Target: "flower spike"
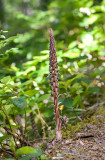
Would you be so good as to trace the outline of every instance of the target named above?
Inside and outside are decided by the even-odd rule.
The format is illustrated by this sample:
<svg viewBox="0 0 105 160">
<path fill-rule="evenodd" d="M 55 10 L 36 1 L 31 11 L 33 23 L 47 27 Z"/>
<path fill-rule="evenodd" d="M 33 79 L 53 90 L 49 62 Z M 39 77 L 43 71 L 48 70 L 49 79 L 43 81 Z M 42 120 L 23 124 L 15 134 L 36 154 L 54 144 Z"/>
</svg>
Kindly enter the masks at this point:
<svg viewBox="0 0 105 160">
<path fill-rule="evenodd" d="M 52 92 L 52 96 L 54 97 L 54 103 L 55 111 L 56 127 L 56 132 L 57 140 L 61 140 L 62 138 L 61 129 L 60 118 L 59 114 L 58 101 L 58 87 L 59 89 L 58 82 L 58 68 L 57 59 L 55 46 L 55 42 L 54 38 L 53 31 L 54 30 L 50 29 L 50 46 L 49 51 L 50 49 L 49 60 L 49 64 L 50 80 L 50 84 Z"/>
</svg>

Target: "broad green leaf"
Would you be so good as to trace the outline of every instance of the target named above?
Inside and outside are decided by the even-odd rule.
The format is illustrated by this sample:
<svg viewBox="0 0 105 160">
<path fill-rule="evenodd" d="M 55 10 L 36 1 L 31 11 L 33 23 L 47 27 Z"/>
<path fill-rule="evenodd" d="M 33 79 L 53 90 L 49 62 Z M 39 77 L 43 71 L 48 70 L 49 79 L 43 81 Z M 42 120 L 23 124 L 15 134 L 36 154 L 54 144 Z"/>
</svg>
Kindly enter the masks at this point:
<svg viewBox="0 0 105 160">
<path fill-rule="evenodd" d="M 71 93 L 76 91 L 82 87 L 79 83 L 74 83 L 71 88 Z"/>
<path fill-rule="evenodd" d="M 25 81 L 25 82 L 20 84 L 19 87 L 27 86 L 28 85 L 32 83 L 32 80 L 29 80 Z M 18 71 L 18 73 L 19 73 L 19 72 Z"/>
<path fill-rule="evenodd" d="M 12 135 L 6 135 L 1 137 L 0 138 L 0 142 L 2 142 L 2 141 L 12 137 Z"/>
<path fill-rule="evenodd" d="M 11 140 L 10 139 L 9 145 L 13 153 L 14 151 L 15 153 L 15 145 L 13 141 Z"/>
<path fill-rule="evenodd" d="M 8 158 L 6 159 L 2 159 L 5 160 L 16 160 L 14 159 Z"/>
<path fill-rule="evenodd" d="M 22 125 L 11 125 L 11 129 L 16 129 L 20 127 Z M 10 126 L 8 125 L 4 125 L 8 128 L 10 128 Z"/>
<path fill-rule="evenodd" d="M 88 84 L 83 81 L 81 81 L 81 84 L 85 87 L 87 88 L 88 86 Z"/>
<path fill-rule="evenodd" d="M 80 78 L 84 76 L 84 75 L 85 74 L 81 73 L 77 75 L 73 78 L 69 80 L 67 80 L 67 83 L 70 84 L 75 80 Z"/>
<path fill-rule="evenodd" d="M 7 76 L 3 78 L 2 77 L 1 82 L 6 83 L 8 83 L 11 78 L 10 76 Z"/>
<path fill-rule="evenodd" d="M 1 31 L 4 33 L 8 33 L 8 31 Z"/>
<path fill-rule="evenodd" d="M 89 87 L 88 90 L 89 92 L 94 93 L 94 92 L 97 93 L 99 92 L 99 88 L 97 87 Z"/>
<path fill-rule="evenodd" d="M 37 151 L 38 150 L 34 148 L 29 146 L 24 146 L 26 147 L 22 147 L 18 149 L 17 149 L 16 153 L 15 151 L 17 157 L 19 157 L 23 155 L 31 154 L 36 153 L 36 156 L 38 154 L 39 150 Z"/>
<path fill-rule="evenodd" d="M 38 157 L 42 155 L 42 152 L 40 148 L 36 147 L 35 146 L 36 153 L 34 153 L 21 157 L 20 160 L 29 160 L 34 157 Z"/>
<path fill-rule="evenodd" d="M 73 105 L 73 106 L 78 105 L 76 104 L 80 104 L 78 103 L 82 100 L 81 99 L 80 95 L 78 95 L 74 98 Z"/>
<path fill-rule="evenodd" d="M 69 49 L 73 48 L 78 44 L 76 43 L 78 42 L 74 41 L 70 43 L 68 47 Z"/>
<path fill-rule="evenodd" d="M 39 90 L 27 90 L 29 91 L 25 91 L 24 94 L 30 96 L 32 96 L 39 92 Z"/>
<path fill-rule="evenodd" d="M 1 114 L 3 114 L 1 110 L 0 113 L 0 121 L 3 121 L 3 115 Z"/>
<path fill-rule="evenodd" d="M 39 98 L 37 101 L 39 102 L 47 99 L 52 95 L 50 94 L 45 94 L 40 97 Z"/>
<path fill-rule="evenodd" d="M 78 48 L 75 48 L 71 49 L 67 51 L 63 54 L 63 57 L 72 58 L 76 58 L 80 56 L 80 50 Z"/>
<path fill-rule="evenodd" d="M 96 68 L 94 71 L 94 72 L 91 73 L 91 76 L 94 77 L 98 75 L 100 75 L 105 72 L 105 66 L 101 69 Z"/>
<path fill-rule="evenodd" d="M 42 53 L 40 54 L 49 54 L 49 50 L 44 50 L 40 52 Z"/>
<path fill-rule="evenodd" d="M 47 111 L 43 112 L 43 116 L 47 118 L 49 117 L 50 116 L 48 115 L 53 116 L 53 114 L 52 110 L 45 110 Z M 53 107 L 54 109 L 54 106 Z"/>
<path fill-rule="evenodd" d="M 88 19 L 88 22 L 86 23 L 92 24 L 99 18 L 99 14 L 93 14 L 95 15 L 91 15 Z"/>
<path fill-rule="evenodd" d="M 15 94 L 9 93 L 8 94 L 2 95 L 0 95 L 0 98 L 6 99 L 10 97 L 17 96 Z"/>
<path fill-rule="evenodd" d="M 40 157 L 41 160 L 45 160 L 46 158 L 46 157 L 43 153 Z"/>
<path fill-rule="evenodd" d="M 83 82 L 87 84 L 88 85 L 92 82 L 87 78 L 82 77 L 78 79 L 78 82 L 81 83 Z"/>
<path fill-rule="evenodd" d="M 76 112 L 78 113 L 85 112 L 87 111 L 84 109 L 79 109 L 69 108 L 65 111 Z M 73 113 L 72 112 L 72 114 L 73 114 Z"/>
<path fill-rule="evenodd" d="M 59 104 L 64 103 L 62 102 L 66 99 L 64 98 L 58 98 L 58 100 Z"/>
<path fill-rule="evenodd" d="M 73 100 L 70 98 L 64 98 L 64 101 L 61 103 L 65 106 L 63 107 L 69 107 L 67 108 L 71 107 L 70 108 L 74 106 L 72 106 Z"/>
<path fill-rule="evenodd" d="M 14 54 L 19 53 L 19 49 L 17 48 L 12 48 L 8 50 L 5 52 L 5 54 L 14 53 Z"/>
<path fill-rule="evenodd" d="M 77 61 L 78 63 L 78 61 L 83 60 L 88 58 L 85 54 L 84 56 L 80 56 L 76 58 L 70 58 L 69 62 L 70 61 L 71 62 Z"/>
<path fill-rule="evenodd" d="M 90 17 L 85 17 L 82 22 L 78 23 L 81 24 L 79 25 L 83 27 L 84 26 L 90 25 L 95 23 L 99 17 L 99 15 L 97 14 L 93 14 L 95 15 L 91 15 Z"/>
<path fill-rule="evenodd" d="M 22 109 L 26 108 L 27 107 L 27 103 L 25 99 L 18 97 L 20 98 L 15 98 L 11 99 L 12 104 L 14 104 L 17 108 Z"/>
<path fill-rule="evenodd" d="M 2 100 L 2 104 L 6 104 L 6 100 Z"/>
</svg>

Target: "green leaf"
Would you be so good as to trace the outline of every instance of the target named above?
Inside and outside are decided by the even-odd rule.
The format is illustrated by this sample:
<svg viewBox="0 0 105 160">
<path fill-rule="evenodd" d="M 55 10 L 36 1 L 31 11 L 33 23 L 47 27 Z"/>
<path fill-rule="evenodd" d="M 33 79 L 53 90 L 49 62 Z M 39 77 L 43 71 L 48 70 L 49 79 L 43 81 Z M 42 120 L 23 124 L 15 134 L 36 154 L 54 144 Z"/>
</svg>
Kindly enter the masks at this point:
<svg viewBox="0 0 105 160">
<path fill-rule="evenodd" d="M 77 79 L 78 79 L 84 76 L 84 75 L 85 74 L 81 73 L 77 75 L 76 76 L 69 80 L 67 80 L 67 83 L 70 84 Z"/>
<path fill-rule="evenodd" d="M 1 31 L 4 33 L 8 33 L 8 31 Z"/>
<path fill-rule="evenodd" d="M 83 78 L 79 78 L 78 80 L 79 84 L 80 82 L 83 86 L 82 82 L 86 83 L 88 86 L 91 82 L 88 78 L 82 77 Z"/>
<path fill-rule="evenodd" d="M 77 44 L 77 43 L 78 42 L 74 41 L 70 43 L 68 47 L 70 49 L 74 48 Z"/>
<path fill-rule="evenodd" d="M 59 105 L 60 104 L 62 104 L 65 99 L 66 98 L 58 98 Z"/>
<path fill-rule="evenodd" d="M 79 83 L 74 83 L 71 88 L 71 93 L 75 92 L 82 87 Z"/>
<path fill-rule="evenodd" d="M 81 81 L 81 84 L 85 87 L 87 88 L 88 86 L 88 84 L 83 81 Z"/>
<path fill-rule="evenodd" d="M 36 147 L 35 146 L 35 150 L 38 152 L 34 153 L 24 156 L 18 160 L 30 160 L 32 158 L 37 157 L 42 155 L 42 150 L 40 148 Z"/>
<path fill-rule="evenodd" d="M 52 95 L 50 94 L 45 94 L 40 97 L 39 98 L 37 101 L 39 102 L 47 99 Z"/>
<path fill-rule="evenodd" d="M 11 78 L 10 76 L 7 76 L 3 78 L 2 77 L 1 82 L 6 83 L 8 83 Z"/>
<path fill-rule="evenodd" d="M 13 153 L 14 151 L 15 153 L 15 145 L 13 141 L 11 139 L 9 145 Z"/>
<path fill-rule="evenodd" d="M 1 112 L 3 111 L 0 111 L 0 121 L 3 121 L 3 116 Z"/>
<path fill-rule="evenodd" d="M 78 109 L 70 108 L 66 110 L 67 113 L 67 111 L 79 113 L 80 112 L 81 113 L 82 112 L 86 112 L 86 110 L 84 109 Z"/>
<path fill-rule="evenodd" d="M 77 103 L 80 104 L 78 103 L 82 100 L 81 99 L 80 95 L 78 95 L 74 98 L 73 105 L 74 107 Z"/>
<path fill-rule="evenodd" d="M 16 129 L 20 127 L 22 125 L 11 125 L 11 129 Z M 10 126 L 8 125 L 4 125 L 8 128 L 10 128 Z"/>
<path fill-rule="evenodd" d="M 0 98 L 6 99 L 10 97 L 17 96 L 15 94 L 9 93 L 5 95 L 0 95 Z"/>
<path fill-rule="evenodd" d="M 26 86 L 32 83 L 32 80 L 28 80 L 23 83 L 18 86 L 20 87 Z"/>
<path fill-rule="evenodd" d="M 88 58 L 85 54 L 84 56 L 80 56 L 76 58 L 70 58 L 69 62 L 70 61 L 71 62 L 83 60 Z"/>
<path fill-rule="evenodd" d="M 6 158 L 8 159 L 2 159 L 5 160 L 16 160 L 14 159 L 8 158 L 10 159 Z"/>
<path fill-rule="evenodd" d="M 64 98 L 64 101 L 61 103 L 66 107 L 74 107 L 72 106 L 73 100 L 70 98 Z"/>
<path fill-rule="evenodd" d="M 98 75 L 100 75 L 105 72 L 105 66 L 101 69 L 96 68 L 94 71 L 94 72 L 91 73 L 91 76 L 94 77 Z"/>
<path fill-rule="evenodd" d="M 2 142 L 2 141 L 12 137 L 12 135 L 6 135 L 1 137 L 0 138 L 0 142 Z"/>
<path fill-rule="evenodd" d="M 46 158 L 46 157 L 43 153 L 40 157 L 41 160 L 45 160 Z"/>
<path fill-rule="evenodd" d="M 27 107 L 27 103 L 25 99 L 18 97 L 20 98 L 15 98 L 11 99 L 12 104 L 14 104 L 17 108 L 22 109 L 26 108 Z"/>
<path fill-rule="evenodd" d="M 23 93 L 26 95 L 31 96 L 32 96 L 39 92 L 39 90 L 29 90 Z"/>
<path fill-rule="evenodd" d="M 16 153 L 15 153 L 17 157 L 19 157 L 23 155 L 32 154 L 36 154 L 33 156 L 39 156 L 39 153 L 42 151 L 38 148 L 34 148 L 27 146 L 23 147 L 22 147 L 18 149 L 17 149 Z"/>
<path fill-rule="evenodd" d="M 94 93 L 94 92 L 97 93 L 99 92 L 99 88 L 97 87 L 89 87 L 88 90 L 89 92 Z"/>
</svg>

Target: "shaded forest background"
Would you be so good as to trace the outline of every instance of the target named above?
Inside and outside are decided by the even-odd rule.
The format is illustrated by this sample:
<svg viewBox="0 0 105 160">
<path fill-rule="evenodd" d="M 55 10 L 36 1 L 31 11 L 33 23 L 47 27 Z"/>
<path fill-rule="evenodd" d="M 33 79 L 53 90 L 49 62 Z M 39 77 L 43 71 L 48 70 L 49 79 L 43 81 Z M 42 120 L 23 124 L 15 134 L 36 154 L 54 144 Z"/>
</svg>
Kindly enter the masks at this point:
<svg viewBox="0 0 105 160">
<path fill-rule="evenodd" d="M 16 115 L 21 115 L 22 121 L 24 127 L 24 131 L 30 140 L 34 140 L 34 134 L 31 127 L 30 115 L 33 111 L 35 121 L 40 135 L 43 136 L 43 132 L 46 132 L 46 136 L 54 135 L 50 131 L 54 132 L 55 126 L 54 113 L 54 109 L 49 82 L 49 29 L 53 28 L 55 38 L 59 70 L 59 106 L 61 118 L 65 116 L 67 117 L 70 124 L 74 124 L 82 119 L 88 108 L 94 104 L 104 101 L 105 87 L 104 85 L 105 81 L 105 0 L 67 0 L 63 1 L 59 0 L 14 0 L 16 1 L 8 0 L 0 0 L 0 42 L 0 106 L 1 104 L 0 117 L 1 127 L 8 126 L 6 119 L 8 116 L 12 126 L 14 126 Z M 1 128 L 0 135 L 5 135 L 5 130 Z M 16 125 L 13 130 L 20 127 Z"/>
</svg>

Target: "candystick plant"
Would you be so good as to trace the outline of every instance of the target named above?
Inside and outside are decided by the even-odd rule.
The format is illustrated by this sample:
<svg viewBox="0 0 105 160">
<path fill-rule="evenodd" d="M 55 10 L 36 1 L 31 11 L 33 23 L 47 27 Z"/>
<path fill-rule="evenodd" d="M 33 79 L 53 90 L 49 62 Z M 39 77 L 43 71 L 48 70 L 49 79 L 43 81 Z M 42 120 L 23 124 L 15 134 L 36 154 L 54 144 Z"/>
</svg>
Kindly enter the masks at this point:
<svg viewBox="0 0 105 160">
<path fill-rule="evenodd" d="M 49 66 L 50 78 L 50 82 L 52 93 L 53 98 L 54 96 L 54 108 L 55 112 L 56 126 L 56 134 L 57 140 L 61 140 L 62 139 L 61 128 L 60 119 L 58 105 L 58 87 L 59 89 L 58 84 L 58 70 L 57 59 L 55 45 L 53 31 L 54 30 L 50 29 L 50 47 L 49 62 Z"/>
</svg>

